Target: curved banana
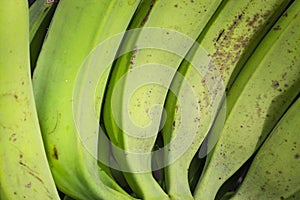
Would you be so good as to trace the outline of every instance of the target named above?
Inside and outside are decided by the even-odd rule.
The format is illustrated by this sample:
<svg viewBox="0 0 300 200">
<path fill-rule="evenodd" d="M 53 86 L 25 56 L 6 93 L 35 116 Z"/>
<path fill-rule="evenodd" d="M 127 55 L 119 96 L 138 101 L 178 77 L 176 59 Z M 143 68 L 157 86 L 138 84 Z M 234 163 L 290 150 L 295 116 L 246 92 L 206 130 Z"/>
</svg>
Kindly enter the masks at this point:
<svg viewBox="0 0 300 200">
<path fill-rule="evenodd" d="M 138 196 L 144 199 L 169 199 L 153 177 L 151 168 L 152 158 L 151 152 L 154 145 L 159 127 L 162 112 L 162 108 L 152 109 L 154 105 L 163 105 L 167 93 L 167 89 L 170 84 L 175 73 L 183 58 L 205 26 L 221 2 L 221 0 L 207 1 L 186 1 L 177 0 L 173 1 L 155 1 L 148 15 L 139 22 L 142 19 L 134 18 L 137 22 L 135 27 L 142 27 L 141 29 L 135 30 L 128 35 L 123 45 L 123 49 L 129 49 L 131 53 L 126 54 L 118 59 L 115 64 L 108 83 L 103 112 L 103 120 L 107 133 L 115 146 L 125 151 L 113 149 L 119 165 L 123 167 L 124 175 L 132 189 Z M 190 194 L 186 198 L 192 199 L 192 195 Z"/>
<path fill-rule="evenodd" d="M 111 177 L 109 168 L 99 163 L 97 157 L 89 149 L 97 150 L 98 132 L 93 132 L 89 131 L 82 133 L 78 128 L 78 121 L 74 118 L 84 109 L 79 102 L 84 98 L 82 91 L 91 90 L 79 84 L 85 80 L 87 72 L 81 67 L 88 67 L 84 63 L 89 60 L 89 54 L 91 54 L 98 44 L 104 41 L 114 35 L 124 31 L 127 27 L 140 1 L 114 0 L 110 1 L 102 0 L 80 1 L 64 0 L 59 2 L 53 18 L 45 41 L 37 62 L 37 66 L 34 72 L 33 79 L 34 93 L 36 100 L 38 114 L 50 166 L 56 183 L 59 189 L 69 196 L 75 199 L 132 199 Z M 115 44 L 115 46 L 109 46 L 107 50 L 116 53 L 119 44 Z M 101 69 L 108 67 L 101 65 L 102 60 L 106 58 L 104 54 L 98 60 L 98 65 Z M 92 143 L 86 144 L 82 137 L 95 139 Z M 86 126 L 86 130 L 92 130 L 93 127 Z M 105 146 L 102 151 L 106 151 Z M 94 100 L 94 96 L 90 97 Z"/>
<path fill-rule="evenodd" d="M 261 147 L 258 151 L 242 184 L 233 197 L 232 200 L 261 199 L 286 199 L 291 196 L 296 192 L 300 190 L 300 153 L 299 142 L 300 134 L 299 130 L 300 124 L 300 98 L 291 106 L 277 124 Z"/>
<path fill-rule="evenodd" d="M 228 0 L 222 4 L 208 24 L 204 31 L 197 40 L 198 42 L 189 53 L 189 62 L 183 62 L 178 70 L 179 74 L 174 79 L 171 87 L 177 88 L 174 96 L 174 91 L 169 92 L 165 105 L 167 114 L 167 120 L 162 132 L 165 144 L 170 143 L 174 138 L 179 137 L 184 134 L 186 138 L 190 138 L 184 143 L 182 139 L 179 145 L 189 145 L 183 155 L 165 169 L 167 188 L 170 194 L 177 196 L 190 193 L 188 178 L 190 164 L 197 151 L 202 143 L 202 149 L 206 144 L 202 142 L 207 135 L 218 111 L 219 106 L 222 102 L 222 96 L 226 88 L 230 87 L 232 79 L 234 79 L 237 73 L 261 39 L 283 11 L 289 2 L 284 0 L 271 0 L 264 2 L 257 0 L 251 0 L 243 1 L 237 4 L 235 0 Z M 182 78 L 192 86 L 197 105 L 193 107 L 191 102 L 191 110 L 184 110 L 182 104 L 175 98 L 180 97 L 188 98 L 189 92 L 182 84 Z M 179 153 L 175 151 L 169 151 L 165 158 L 171 157 Z M 187 119 L 183 118 L 183 112 L 188 112 Z M 217 119 L 222 122 L 224 121 L 224 116 Z M 196 108 L 200 112 L 193 112 Z M 205 154 L 202 150 L 200 154 Z M 225 108 L 222 112 L 226 112 Z"/>
<path fill-rule="evenodd" d="M 27 0 L 13 0 L 2 2 L 0 9 L 0 77 L 0 155 L 0 200 L 23 199 L 60 199 L 48 164 L 38 121 L 35 105 L 31 80 L 29 54 L 29 21 L 28 4 Z"/>
<path fill-rule="evenodd" d="M 212 146 L 215 144 L 214 138 L 218 139 L 213 151 L 210 154 L 205 168 L 194 193 L 195 199 L 214 199 L 217 192 L 221 185 L 241 167 L 250 157 L 260 145 L 300 91 L 300 61 L 299 57 L 300 49 L 300 37 L 298 33 L 300 28 L 299 1 L 295 1 L 290 6 L 285 14 L 283 14 L 256 49 L 238 76 L 229 92 L 226 100 L 228 110 L 224 126 L 217 124 L 212 128 L 212 138 L 210 138 L 208 144 Z"/>
</svg>

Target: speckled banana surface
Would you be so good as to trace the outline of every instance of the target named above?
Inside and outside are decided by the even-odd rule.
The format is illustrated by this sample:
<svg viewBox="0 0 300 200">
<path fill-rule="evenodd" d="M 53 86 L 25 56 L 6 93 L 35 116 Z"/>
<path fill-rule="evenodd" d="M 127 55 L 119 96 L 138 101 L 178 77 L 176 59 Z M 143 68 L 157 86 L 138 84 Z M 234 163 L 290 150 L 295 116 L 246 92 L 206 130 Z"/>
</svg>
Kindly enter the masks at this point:
<svg viewBox="0 0 300 200">
<path fill-rule="evenodd" d="M 140 24 L 141 29 L 129 36 L 123 44 L 124 48 L 131 48 L 131 53 L 119 58 L 113 68 L 109 82 L 103 113 L 104 124 L 110 138 L 115 145 L 124 151 L 119 150 L 119 153 L 114 151 L 120 166 L 123 166 L 124 174 L 133 191 L 140 197 L 144 199 L 167 199 L 169 198 L 161 188 L 151 174 L 152 152 L 157 134 L 160 128 L 160 123 L 162 112 L 162 107 L 170 84 L 183 58 L 220 4 L 222 0 L 204 1 L 183 1 L 179 0 L 171 1 L 161 1 L 154 1 L 150 11 L 146 18 Z M 185 199 L 191 199 L 193 195 L 189 194 Z"/>
<path fill-rule="evenodd" d="M 210 146 L 215 144 L 214 139 L 217 138 L 218 140 L 213 150 L 209 155 L 204 171 L 199 181 L 194 194 L 196 199 L 214 199 L 219 187 L 244 164 L 261 144 L 298 94 L 300 90 L 299 86 L 300 82 L 300 71 L 299 46 L 300 42 L 299 33 L 299 1 L 295 1 L 274 25 L 249 59 L 230 90 L 226 99 L 227 103 L 227 114 L 225 124 L 213 126 Z"/>
<path fill-rule="evenodd" d="M 53 178 L 48 164 L 38 121 L 35 105 L 31 80 L 30 70 L 29 49 L 29 19 L 28 4 L 27 0 L 13 0 L 9 1 L 2 1 L 0 9 L 0 44 L 0 135 L 0 200 L 25 199 L 36 199 L 59 200 L 59 198 Z"/>
<path fill-rule="evenodd" d="M 258 151 L 242 184 L 232 199 L 233 200 L 265 199 L 288 199 L 288 197 L 293 198 L 294 193 L 300 190 L 300 153 L 299 142 L 300 134 L 299 130 L 300 124 L 300 119 L 299 115 L 300 107 L 300 98 L 298 98 L 295 103 L 291 106 L 277 124 L 262 146 Z"/>
<path fill-rule="evenodd" d="M 165 172 L 168 193 L 179 199 L 191 193 L 188 181 L 188 175 L 190 163 L 200 146 L 204 147 L 203 140 L 207 136 L 219 107 L 222 102 L 222 97 L 226 89 L 230 87 L 232 81 L 240 70 L 245 62 L 263 37 L 287 6 L 289 2 L 282 0 L 271 0 L 264 2 L 257 0 L 251 0 L 243 1 L 237 4 L 235 0 L 229 0 L 223 2 L 198 39 L 194 49 L 189 52 L 187 62 L 183 62 L 178 70 L 179 74 L 174 79 L 171 87 L 176 88 L 177 92 L 169 92 L 168 97 L 165 104 L 168 118 L 162 133 L 166 145 L 176 138 L 180 138 L 180 146 L 167 152 L 166 159 L 171 159 L 179 154 L 178 149 L 184 149 L 185 152 L 173 163 L 165 168 Z M 193 90 L 188 90 L 184 83 L 188 83 Z M 219 123 L 224 123 L 224 116 L 218 119 Z M 201 157 L 205 157 L 205 152 L 201 150 Z M 186 110 L 186 104 L 190 104 L 190 108 Z M 183 97 L 184 103 L 180 102 L 180 97 Z M 194 97 L 194 101 L 186 100 Z M 226 107 L 221 111 L 226 113 Z M 185 149 L 181 146 L 186 146 Z"/>
<path fill-rule="evenodd" d="M 114 35 L 124 31 L 127 27 L 140 1 L 115 0 L 109 1 L 100 0 L 82 1 L 63 0 L 59 2 L 53 18 L 45 41 L 37 62 L 33 77 L 33 83 L 34 91 L 40 124 L 51 169 L 58 188 L 63 192 L 75 199 L 133 199 L 115 181 L 111 176 L 108 167 L 98 163 L 98 159 L 93 153 L 88 150 L 83 141 L 83 137 L 93 139 L 89 147 L 97 152 L 97 138 L 98 132 L 90 131 L 93 127 L 87 127 L 84 133 L 78 131 L 78 122 L 75 118 L 76 114 L 81 113 L 82 105 L 77 103 L 83 97 L 82 89 L 88 90 L 86 86 L 79 87 L 85 75 L 82 71 L 82 67 L 89 67 L 85 63 L 93 49 L 103 41 Z M 114 46 L 110 46 L 109 50 L 112 52 L 117 51 L 118 43 Z M 99 67 L 107 68 L 107 66 L 101 66 L 101 60 L 105 57 L 99 57 Z"/>
</svg>

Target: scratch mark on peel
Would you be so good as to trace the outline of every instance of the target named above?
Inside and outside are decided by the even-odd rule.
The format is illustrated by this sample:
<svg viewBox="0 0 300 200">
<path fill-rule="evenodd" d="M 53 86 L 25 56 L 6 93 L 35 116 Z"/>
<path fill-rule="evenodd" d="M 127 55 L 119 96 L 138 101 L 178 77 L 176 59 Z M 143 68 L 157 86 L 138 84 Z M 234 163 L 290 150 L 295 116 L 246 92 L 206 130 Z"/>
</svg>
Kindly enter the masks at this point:
<svg viewBox="0 0 300 200">
<path fill-rule="evenodd" d="M 37 175 L 38 173 L 32 169 L 23 162 L 20 160 L 19 162 L 20 165 L 25 168 L 25 169 L 28 173 L 30 175 L 40 182 L 43 186 L 49 197 L 51 197 L 52 196 L 49 190 L 46 186 L 43 180 Z M 31 182 L 28 183 L 24 186 L 27 188 L 31 188 L 32 184 Z M 22 153 L 21 155 L 20 153 L 20 159 L 23 157 Z"/>
<path fill-rule="evenodd" d="M 61 116 L 61 115 L 58 111 L 57 114 L 55 125 L 53 129 L 49 132 L 47 133 L 49 134 L 54 133 L 58 125 L 59 120 Z"/>
</svg>

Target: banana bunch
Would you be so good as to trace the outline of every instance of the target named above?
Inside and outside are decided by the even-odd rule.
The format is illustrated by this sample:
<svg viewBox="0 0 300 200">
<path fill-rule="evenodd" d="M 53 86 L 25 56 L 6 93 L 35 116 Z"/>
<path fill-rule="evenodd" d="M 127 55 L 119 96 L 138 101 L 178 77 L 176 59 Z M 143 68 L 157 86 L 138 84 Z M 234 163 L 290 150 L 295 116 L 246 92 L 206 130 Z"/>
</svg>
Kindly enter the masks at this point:
<svg viewBox="0 0 300 200">
<path fill-rule="evenodd" d="M 300 152 L 299 148 L 300 106 L 300 0 L 246 0 L 242 1 L 230 0 L 78 0 L 37 0 L 29 7 L 27 0 L 3 1 L 0 13 L 0 199 L 50 199 L 83 200 L 117 199 L 178 200 L 197 199 L 201 200 L 300 199 Z"/>
</svg>

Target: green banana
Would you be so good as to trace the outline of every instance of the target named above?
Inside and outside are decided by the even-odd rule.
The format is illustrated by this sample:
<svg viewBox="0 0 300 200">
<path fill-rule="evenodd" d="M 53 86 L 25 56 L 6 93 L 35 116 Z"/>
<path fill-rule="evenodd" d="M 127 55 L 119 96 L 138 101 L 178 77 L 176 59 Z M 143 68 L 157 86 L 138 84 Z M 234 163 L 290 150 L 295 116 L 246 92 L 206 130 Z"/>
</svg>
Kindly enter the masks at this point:
<svg viewBox="0 0 300 200">
<path fill-rule="evenodd" d="M 108 167 L 99 163 L 94 151 L 97 151 L 97 142 L 98 132 L 94 132 L 94 127 L 86 126 L 86 132 L 82 132 L 80 125 L 85 125 L 84 123 L 78 124 L 77 118 L 84 109 L 81 104 L 84 98 L 84 91 L 89 91 L 92 89 L 81 85 L 87 78 L 89 72 L 84 70 L 89 67 L 89 60 L 93 60 L 88 56 L 94 54 L 93 50 L 102 42 L 116 34 L 121 33 L 125 30 L 140 1 L 114 0 L 110 1 L 102 0 L 80 1 L 64 0 L 59 2 L 51 23 L 47 36 L 37 62 L 37 66 L 34 72 L 33 79 L 33 85 L 37 108 L 46 150 L 53 175 L 58 188 L 67 195 L 75 199 L 132 199 L 112 178 Z M 121 36 L 114 46 L 108 46 L 106 51 L 110 51 L 113 55 L 116 51 L 122 38 Z M 107 69 L 107 66 L 101 65 L 102 60 L 106 60 L 104 53 L 97 61 L 98 68 Z M 90 138 L 94 141 L 86 141 L 85 138 Z M 102 151 L 106 151 L 105 146 Z M 94 100 L 94 96 L 90 97 Z"/>
<path fill-rule="evenodd" d="M 253 161 L 247 174 L 241 186 L 231 200 L 262 199 L 285 199 L 291 196 L 296 192 L 300 190 L 300 149 L 298 145 L 300 134 L 299 130 L 300 124 L 300 119 L 299 115 L 300 107 L 300 98 L 298 98 L 295 103 L 291 106 L 277 124 L 259 150 Z"/>
<path fill-rule="evenodd" d="M 45 37 L 50 23 L 56 8 L 57 3 L 48 3 L 47 4 L 45 0 L 37 0 L 30 6 L 29 11 L 29 24 L 30 46 L 30 55 L 31 67 L 31 71 L 34 71 L 34 68 L 36 64 L 36 62 Z"/>
<path fill-rule="evenodd" d="M 60 199 L 48 164 L 38 121 L 35 105 L 31 80 L 30 70 L 29 49 L 29 21 L 28 4 L 27 0 L 13 0 L 9 1 L 3 1 L 0 8 L 0 77 L 0 155 L 0 200 L 23 199 Z"/>
<path fill-rule="evenodd" d="M 191 193 L 189 186 L 188 179 L 189 168 L 193 158 L 201 145 L 206 145 L 203 141 L 207 135 L 218 111 L 219 106 L 222 102 L 222 96 L 225 90 L 229 88 L 233 79 L 251 54 L 261 39 L 287 6 L 289 2 L 284 0 L 271 0 L 264 2 L 257 0 L 251 0 L 243 1 L 237 4 L 235 0 L 228 0 L 223 2 L 210 21 L 203 32 L 199 37 L 195 46 L 189 53 L 187 57 L 188 59 L 182 63 L 178 70 L 178 76 L 175 76 L 172 85 L 173 91 L 169 93 L 165 103 L 167 117 L 165 126 L 162 130 L 165 146 L 177 137 L 187 138 L 185 144 L 182 139 L 179 144 L 187 146 L 184 153 L 173 163 L 165 168 L 165 173 L 168 192 L 174 196 L 179 196 Z M 184 87 L 182 81 L 189 83 L 193 90 L 196 104 L 191 102 L 190 110 L 184 110 L 182 106 L 177 97 L 182 97 L 186 98 L 189 94 L 189 90 Z M 166 159 L 179 154 L 177 149 L 166 153 Z M 224 122 L 224 116 L 217 120 Z M 190 113 L 185 118 L 184 117 L 184 112 Z M 199 111 L 194 112 L 195 109 Z"/>
<path fill-rule="evenodd" d="M 159 127 L 162 110 L 160 107 L 154 111 L 151 109 L 153 105 L 162 105 L 166 96 L 167 90 L 162 85 L 168 87 L 181 61 L 221 2 L 221 0 L 209 1 L 177 1 L 155 1 L 146 17 L 140 22 L 141 18 L 134 18 L 133 25 L 142 28 L 129 33 L 122 45 L 123 49 L 121 52 L 126 52 L 128 49 L 132 51 L 117 59 L 112 70 L 107 88 L 102 116 L 104 125 L 109 136 L 115 146 L 113 152 L 123 170 L 128 183 L 134 192 L 140 197 L 144 199 L 168 199 L 168 197 L 153 177 L 151 171 L 151 154 Z M 137 87 L 137 90 L 131 91 L 132 87 Z M 150 112 L 155 113 L 149 118 Z M 144 83 L 145 79 L 151 83 Z M 192 198 L 191 194 L 188 198 Z M 153 81 L 157 83 L 152 84 Z"/>
<path fill-rule="evenodd" d="M 283 14 L 260 44 L 247 62 L 234 83 L 227 96 L 226 100 L 228 110 L 224 126 L 216 120 L 216 124 L 212 129 L 208 144 L 210 146 L 214 146 L 213 150 L 208 156 L 208 160 L 194 193 L 195 199 L 214 199 L 219 187 L 243 165 L 251 156 L 266 137 L 295 97 L 299 93 L 300 75 L 299 45 L 300 43 L 299 35 L 295 34 L 299 31 L 299 1 L 294 1 L 289 7 L 285 14 Z M 216 140 L 218 140 L 215 146 L 214 145 Z"/>
</svg>

